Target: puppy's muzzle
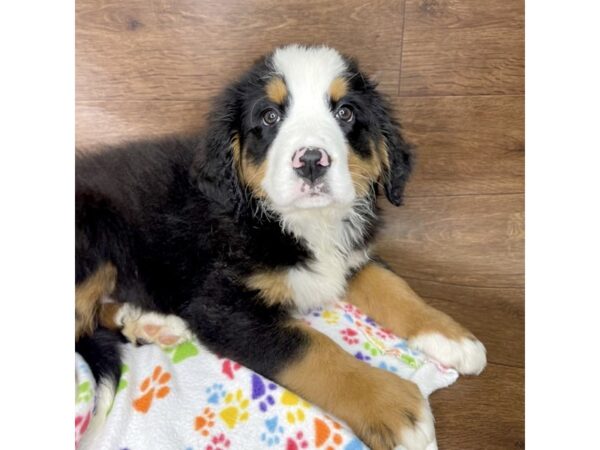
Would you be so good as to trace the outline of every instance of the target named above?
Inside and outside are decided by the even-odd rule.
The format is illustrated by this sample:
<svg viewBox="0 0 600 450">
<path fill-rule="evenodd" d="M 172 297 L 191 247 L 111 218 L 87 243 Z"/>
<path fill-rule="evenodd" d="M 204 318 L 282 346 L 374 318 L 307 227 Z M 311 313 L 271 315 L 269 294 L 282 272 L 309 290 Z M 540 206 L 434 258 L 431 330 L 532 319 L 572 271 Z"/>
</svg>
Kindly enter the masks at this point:
<svg viewBox="0 0 600 450">
<path fill-rule="evenodd" d="M 331 165 L 331 161 L 329 155 L 324 149 L 313 147 L 303 147 L 295 152 L 292 158 L 292 165 L 297 175 L 308 182 L 312 185 L 318 180 L 323 177 Z"/>
</svg>

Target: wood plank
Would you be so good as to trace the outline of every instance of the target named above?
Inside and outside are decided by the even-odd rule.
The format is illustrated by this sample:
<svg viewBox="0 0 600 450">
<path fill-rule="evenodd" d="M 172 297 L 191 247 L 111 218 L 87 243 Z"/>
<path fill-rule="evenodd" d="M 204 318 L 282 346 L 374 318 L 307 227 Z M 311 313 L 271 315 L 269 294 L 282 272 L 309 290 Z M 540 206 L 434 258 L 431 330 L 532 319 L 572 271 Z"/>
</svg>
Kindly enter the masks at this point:
<svg viewBox="0 0 600 450">
<path fill-rule="evenodd" d="M 80 0 L 76 4 L 77 100 L 125 100 L 138 99 L 204 100 L 211 97 L 227 83 L 249 67 L 255 59 L 282 44 L 295 42 L 304 44 L 325 43 L 358 58 L 365 70 L 380 80 L 384 88 L 395 94 L 399 83 L 400 49 L 403 20 L 403 0 L 393 0 L 332 2 L 323 0 L 308 0 L 301 2 L 273 0 L 258 1 L 180 0 Z"/>
<path fill-rule="evenodd" d="M 503 1 L 489 0 L 406 0 L 406 22 L 403 43 L 401 80 L 399 92 L 402 96 L 423 95 L 524 94 L 524 0 L 507 0 Z"/>
<path fill-rule="evenodd" d="M 210 108 L 210 101 L 101 101 L 77 101 L 76 106 L 76 144 L 78 148 L 93 147 L 99 144 L 111 144 L 131 140 L 175 134 L 188 134 L 201 130 L 205 122 L 205 116 Z"/>
<path fill-rule="evenodd" d="M 394 104 L 409 140 L 416 146 L 416 167 L 406 192 L 408 196 L 504 193 L 524 193 L 524 98 L 520 96 L 479 96 L 475 97 L 435 97 L 395 98 Z"/>
<path fill-rule="evenodd" d="M 519 194 L 504 195 L 471 195 L 467 196 L 407 198 L 405 207 L 395 208 L 382 198 L 380 203 L 387 224 L 379 239 L 378 253 L 392 265 L 400 275 L 430 281 L 478 287 L 522 288 L 524 283 L 524 232 L 523 195 Z"/>
<path fill-rule="evenodd" d="M 436 420 L 436 435 L 440 449 L 459 450 L 503 450 L 524 449 L 524 370 L 492 364 L 488 366 L 482 374 L 476 377 L 461 377 L 454 385 L 431 394 L 432 409 Z"/>
</svg>

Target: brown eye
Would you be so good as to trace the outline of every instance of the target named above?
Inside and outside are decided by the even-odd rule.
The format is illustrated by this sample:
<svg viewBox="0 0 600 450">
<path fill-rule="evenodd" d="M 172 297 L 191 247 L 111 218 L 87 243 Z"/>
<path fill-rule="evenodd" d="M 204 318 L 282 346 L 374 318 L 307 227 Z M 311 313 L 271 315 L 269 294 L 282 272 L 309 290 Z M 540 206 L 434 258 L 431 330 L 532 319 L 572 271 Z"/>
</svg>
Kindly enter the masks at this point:
<svg viewBox="0 0 600 450">
<path fill-rule="evenodd" d="M 271 126 L 275 124 L 280 120 L 280 116 L 278 112 L 276 110 L 272 109 L 268 109 L 263 112 L 262 117 L 263 123 L 267 126 Z"/>
<path fill-rule="evenodd" d="M 343 106 L 338 109 L 338 110 L 336 114 L 336 118 L 346 122 L 350 122 L 352 121 L 354 117 L 352 109 L 348 106 Z"/>
</svg>

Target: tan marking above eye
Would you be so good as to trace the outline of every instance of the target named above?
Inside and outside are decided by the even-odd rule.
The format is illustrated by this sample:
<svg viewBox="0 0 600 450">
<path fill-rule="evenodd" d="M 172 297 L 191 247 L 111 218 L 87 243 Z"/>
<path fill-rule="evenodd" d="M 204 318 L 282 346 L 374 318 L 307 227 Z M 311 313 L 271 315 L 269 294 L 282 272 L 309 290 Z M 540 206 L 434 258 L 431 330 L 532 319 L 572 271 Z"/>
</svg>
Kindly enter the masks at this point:
<svg viewBox="0 0 600 450">
<path fill-rule="evenodd" d="M 343 77 L 337 77 L 331 83 L 328 91 L 330 97 L 332 101 L 336 102 L 345 96 L 348 92 L 348 84 L 347 80 Z"/>
<path fill-rule="evenodd" d="M 286 100 L 288 93 L 287 88 L 285 83 L 282 79 L 278 77 L 274 77 L 269 81 L 265 87 L 266 94 L 268 99 L 274 103 L 278 105 L 283 105 Z"/>
</svg>

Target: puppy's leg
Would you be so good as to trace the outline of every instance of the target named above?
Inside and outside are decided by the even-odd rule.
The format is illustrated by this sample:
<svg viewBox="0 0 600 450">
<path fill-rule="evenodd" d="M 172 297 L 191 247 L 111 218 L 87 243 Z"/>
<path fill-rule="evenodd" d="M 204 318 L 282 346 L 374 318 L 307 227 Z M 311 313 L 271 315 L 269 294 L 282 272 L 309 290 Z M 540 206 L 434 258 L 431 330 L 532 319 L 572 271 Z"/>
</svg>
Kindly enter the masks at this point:
<svg viewBox="0 0 600 450">
<path fill-rule="evenodd" d="M 115 287 L 117 275 L 117 271 L 113 264 L 106 263 L 99 266 L 93 273 L 80 283 L 76 285 L 75 300 L 75 316 L 76 320 L 75 341 L 79 340 L 80 337 L 92 335 L 97 325 L 99 312 L 102 299 L 112 293 Z"/>
<path fill-rule="evenodd" d="M 293 359 L 275 376 L 275 380 L 306 399 L 346 422 L 359 437 L 373 450 L 393 449 L 400 445 L 409 450 L 435 448 L 435 435 L 432 415 L 428 404 L 415 384 L 383 370 L 371 367 L 344 351 L 325 335 L 296 322 L 293 326 L 302 332 L 306 340 L 305 348 L 300 355 Z"/>
<path fill-rule="evenodd" d="M 192 334 L 183 320 L 177 316 L 145 311 L 128 303 L 102 303 L 100 310 L 100 324 L 106 328 L 113 330 L 118 330 L 131 342 L 135 344 L 146 343 L 156 344 L 164 348 L 175 346 L 192 338 Z"/>
<path fill-rule="evenodd" d="M 399 336 L 407 338 L 412 346 L 430 355 L 444 364 L 455 368 L 462 374 L 479 374 L 486 365 L 486 348 L 470 332 L 444 313 L 426 304 L 408 285 L 405 281 L 386 268 L 376 263 L 369 263 L 350 280 L 348 291 L 348 301 L 356 306 L 373 319 Z"/>
<path fill-rule="evenodd" d="M 433 420 L 428 404 L 415 384 L 388 372 L 368 366 L 344 351 L 327 337 L 293 319 L 281 308 L 261 305 L 261 300 L 246 296 L 247 292 L 239 291 L 235 294 L 230 290 L 234 305 L 214 302 L 192 304 L 182 315 L 202 342 L 217 354 L 233 359 L 260 374 L 275 381 L 331 414 L 346 422 L 359 437 L 373 450 L 391 450 L 400 444 L 409 450 L 423 450 L 435 441 Z M 209 293 L 208 289 L 203 291 L 203 301 Z M 221 286 L 217 293 L 223 293 L 225 289 Z"/>
</svg>

